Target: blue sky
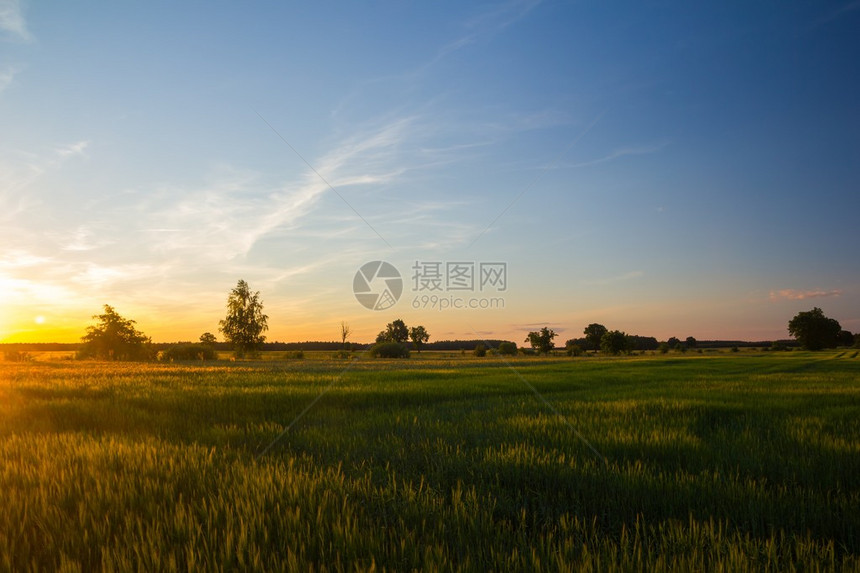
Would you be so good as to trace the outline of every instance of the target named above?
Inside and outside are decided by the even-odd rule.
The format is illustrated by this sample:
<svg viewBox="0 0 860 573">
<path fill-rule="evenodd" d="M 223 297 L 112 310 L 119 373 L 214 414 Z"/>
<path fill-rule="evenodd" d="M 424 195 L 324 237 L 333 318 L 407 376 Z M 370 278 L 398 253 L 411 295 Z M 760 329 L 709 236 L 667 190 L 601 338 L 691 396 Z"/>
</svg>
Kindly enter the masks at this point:
<svg viewBox="0 0 860 573">
<path fill-rule="evenodd" d="M 270 318 L 271 340 L 335 339 L 342 319 L 352 324 L 355 341 L 369 340 L 394 317 L 426 326 L 433 339 L 492 337 L 522 341 L 527 331 L 549 324 L 564 342 L 592 321 L 640 335 L 766 340 L 787 337 L 786 323 L 796 312 L 818 306 L 849 330 L 860 331 L 860 271 L 857 260 L 860 165 L 860 2 L 757 2 L 704 6 L 678 2 L 316 3 L 301 6 L 270 3 L 53 3 L 0 0 L 0 284 L 0 340 L 76 340 L 103 303 L 111 304 L 157 340 L 191 339 L 216 328 L 229 290 L 241 277 L 262 294 Z M 416 310 L 409 270 L 415 262 L 506 262 L 508 278 L 503 310 Z M 366 311 L 352 295 L 353 275 L 364 262 L 388 260 L 404 274 L 405 292 L 394 308 Z"/>
</svg>

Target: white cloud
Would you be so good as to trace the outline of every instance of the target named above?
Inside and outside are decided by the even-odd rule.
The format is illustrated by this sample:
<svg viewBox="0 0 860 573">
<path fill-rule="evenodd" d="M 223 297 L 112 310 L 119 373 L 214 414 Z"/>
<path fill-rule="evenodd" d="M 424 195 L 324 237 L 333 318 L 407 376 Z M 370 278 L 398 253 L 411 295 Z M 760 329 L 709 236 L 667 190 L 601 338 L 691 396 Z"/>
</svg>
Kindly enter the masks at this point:
<svg viewBox="0 0 860 573">
<path fill-rule="evenodd" d="M 65 158 L 73 156 L 82 156 L 89 145 L 89 142 L 83 140 L 75 143 L 62 146 L 56 149 L 56 152 L 60 158 Z"/>
<path fill-rule="evenodd" d="M 29 31 L 21 9 L 21 4 L 19 0 L 0 0 L 0 31 L 13 39 L 20 41 L 30 41 L 32 37 Z"/>
</svg>

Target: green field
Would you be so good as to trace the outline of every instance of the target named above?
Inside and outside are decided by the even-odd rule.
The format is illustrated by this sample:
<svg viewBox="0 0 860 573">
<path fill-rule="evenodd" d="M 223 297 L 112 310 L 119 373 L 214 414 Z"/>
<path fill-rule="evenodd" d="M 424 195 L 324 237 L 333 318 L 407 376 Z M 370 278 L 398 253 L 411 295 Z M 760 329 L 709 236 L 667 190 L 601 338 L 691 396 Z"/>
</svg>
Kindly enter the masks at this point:
<svg viewBox="0 0 860 573">
<path fill-rule="evenodd" d="M 332 360 L 321 354 L 301 359 L 209 364 L 116 364 L 50 359 L 0 365 L 0 570 L 258 570 L 528 570 L 859 570 L 860 562 L 860 355 L 853 351 L 646 356 L 621 358 L 476 358 L 425 353 L 408 361 Z"/>
</svg>

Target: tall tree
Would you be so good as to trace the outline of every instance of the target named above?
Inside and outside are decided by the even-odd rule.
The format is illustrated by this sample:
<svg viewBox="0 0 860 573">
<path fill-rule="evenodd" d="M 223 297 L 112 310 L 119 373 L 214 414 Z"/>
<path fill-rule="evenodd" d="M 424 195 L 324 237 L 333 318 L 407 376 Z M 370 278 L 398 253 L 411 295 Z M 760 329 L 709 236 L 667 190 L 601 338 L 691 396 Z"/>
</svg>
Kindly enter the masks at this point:
<svg viewBox="0 0 860 573">
<path fill-rule="evenodd" d="M 825 348 L 834 348 L 838 345 L 841 328 L 839 322 L 834 319 L 826 317 L 820 308 L 815 307 L 810 311 L 801 312 L 789 321 L 788 328 L 791 335 L 795 337 L 802 346 L 810 350 L 819 350 Z"/>
<path fill-rule="evenodd" d="M 420 353 L 422 345 L 429 340 L 430 335 L 423 326 L 419 325 L 410 329 L 409 334 L 411 340 L 415 346 L 416 350 Z"/>
<path fill-rule="evenodd" d="M 152 358 L 153 354 L 150 347 L 150 339 L 134 327 L 136 321 L 123 318 L 109 305 L 104 305 L 104 313 L 100 315 L 94 315 L 93 318 L 98 320 L 98 324 L 87 327 L 87 333 L 82 338 L 83 345 L 78 352 L 78 356 L 82 358 L 92 358 L 108 360 L 140 360 Z"/>
<path fill-rule="evenodd" d="M 584 328 L 584 333 L 587 345 L 590 350 L 599 350 L 601 346 L 601 341 L 603 336 L 607 331 L 607 329 L 603 324 L 593 323 Z"/>
<path fill-rule="evenodd" d="M 263 313 L 263 304 L 261 300 L 259 291 L 251 292 L 247 283 L 240 279 L 235 288 L 231 290 L 227 302 L 227 316 L 219 322 L 220 330 L 224 335 L 226 340 L 232 343 L 236 355 L 241 357 L 248 353 L 257 354 L 266 337 L 261 334 L 268 329 L 268 316 Z"/>
<path fill-rule="evenodd" d="M 529 333 L 525 340 L 527 342 L 531 345 L 535 352 L 546 354 L 550 352 L 554 347 L 553 338 L 555 338 L 556 334 L 555 332 L 547 327 L 543 327 L 540 331 L 534 331 Z"/>
</svg>

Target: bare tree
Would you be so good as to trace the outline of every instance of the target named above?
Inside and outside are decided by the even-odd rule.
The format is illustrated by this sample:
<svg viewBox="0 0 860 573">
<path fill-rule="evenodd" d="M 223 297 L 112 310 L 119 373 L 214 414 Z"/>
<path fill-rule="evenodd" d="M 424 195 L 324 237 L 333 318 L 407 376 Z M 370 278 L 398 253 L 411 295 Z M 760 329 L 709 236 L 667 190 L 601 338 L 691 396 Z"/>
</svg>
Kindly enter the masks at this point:
<svg viewBox="0 0 860 573">
<path fill-rule="evenodd" d="M 350 326 L 343 320 L 340 325 L 342 342 L 346 348 L 346 341 L 349 336 L 352 332 Z"/>
</svg>

